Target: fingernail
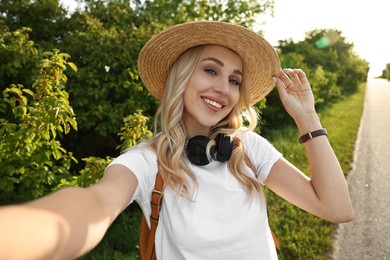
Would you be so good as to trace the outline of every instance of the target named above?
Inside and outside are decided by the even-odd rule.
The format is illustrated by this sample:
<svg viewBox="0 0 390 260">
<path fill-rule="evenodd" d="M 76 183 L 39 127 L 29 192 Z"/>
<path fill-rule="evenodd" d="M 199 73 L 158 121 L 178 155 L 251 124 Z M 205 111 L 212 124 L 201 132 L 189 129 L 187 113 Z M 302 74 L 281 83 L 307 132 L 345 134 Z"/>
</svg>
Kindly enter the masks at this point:
<svg viewBox="0 0 390 260">
<path fill-rule="evenodd" d="M 273 80 L 276 84 L 277 80 L 275 77 L 272 77 Z"/>
</svg>

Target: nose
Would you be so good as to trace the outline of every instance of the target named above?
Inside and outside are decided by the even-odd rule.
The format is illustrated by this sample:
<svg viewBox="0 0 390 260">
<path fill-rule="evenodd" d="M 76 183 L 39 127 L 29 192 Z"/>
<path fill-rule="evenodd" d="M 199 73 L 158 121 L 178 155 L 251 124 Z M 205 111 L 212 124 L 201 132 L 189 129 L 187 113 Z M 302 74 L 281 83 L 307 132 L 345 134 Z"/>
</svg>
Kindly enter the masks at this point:
<svg viewBox="0 0 390 260">
<path fill-rule="evenodd" d="M 230 91 L 230 83 L 228 79 L 222 79 L 218 81 L 214 88 L 216 92 L 218 92 L 226 96 L 229 95 Z"/>
</svg>

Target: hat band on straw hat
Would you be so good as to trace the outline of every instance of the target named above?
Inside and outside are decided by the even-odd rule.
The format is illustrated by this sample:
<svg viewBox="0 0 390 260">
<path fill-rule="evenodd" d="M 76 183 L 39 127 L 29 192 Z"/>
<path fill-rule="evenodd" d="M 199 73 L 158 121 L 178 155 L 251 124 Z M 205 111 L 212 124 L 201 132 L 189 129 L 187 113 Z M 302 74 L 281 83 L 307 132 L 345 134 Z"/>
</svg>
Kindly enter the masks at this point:
<svg viewBox="0 0 390 260">
<path fill-rule="evenodd" d="M 153 36 L 145 45 L 141 51 L 139 56 L 138 63 L 139 73 L 142 80 L 149 92 L 158 99 L 162 98 L 166 84 L 168 74 L 172 66 L 181 54 L 190 48 L 201 45 L 218 45 L 226 47 L 236 52 L 241 58 L 243 62 L 244 72 L 246 76 L 246 83 L 250 92 L 250 102 L 252 105 L 264 98 L 274 87 L 275 83 L 272 79 L 273 76 L 278 76 L 280 72 L 280 60 L 274 48 L 260 35 L 244 27 L 222 22 L 208 21 L 196 21 L 175 25 Z"/>
</svg>

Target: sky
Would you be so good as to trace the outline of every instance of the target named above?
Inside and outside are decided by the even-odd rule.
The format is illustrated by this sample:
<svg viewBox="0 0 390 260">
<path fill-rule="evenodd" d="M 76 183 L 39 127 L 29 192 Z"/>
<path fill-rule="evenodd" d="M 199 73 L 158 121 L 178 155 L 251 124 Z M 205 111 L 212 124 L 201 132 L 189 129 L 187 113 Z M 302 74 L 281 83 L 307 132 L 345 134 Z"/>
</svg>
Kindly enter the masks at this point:
<svg viewBox="0 0 390 260">
<path fill-rule="evenodd" d="M 274 46 L 278 45 L 279 40 L 293 39 L 295 41 L 303 40 L 306 32 L 316 29 L 335 29 L 340 30 L 349 43 L 353 43 L 355 52 L 362 58 L 368 61 L 370 65 L 369 76 L 373 77 L 381 75 L 386 64 L 390 62 L 390 0 L 314 0 L 275 0 L 274 9 L 274 16 L 265 18 L 266 24 L 259 23 L 255 28 L 264 31 L 264 37 Z M 74 0 L 61 0 L 64 4 L 72 10 L 78 7 Z"/>
<path fill-rule="evenodd" d="M 381 75 L 387 63 L 390 63 L 390 0 L 321 0 L 275 0 L 274 11 L 274 17 L 267 18 L 267 23 L 258 27 L 264 31 L 264 36 L 272 45 L 277 45 L 279 40 L 287 39 L 291 38 L 295 41 L 303 40 L 306 32 L 316 29 L 335 29 L 340 30 L 349 43 L 353 43 L 355 52 L 362 58 L 368 61 L 370 65 L 369 76 L 373 77 Z"/>
</svg>

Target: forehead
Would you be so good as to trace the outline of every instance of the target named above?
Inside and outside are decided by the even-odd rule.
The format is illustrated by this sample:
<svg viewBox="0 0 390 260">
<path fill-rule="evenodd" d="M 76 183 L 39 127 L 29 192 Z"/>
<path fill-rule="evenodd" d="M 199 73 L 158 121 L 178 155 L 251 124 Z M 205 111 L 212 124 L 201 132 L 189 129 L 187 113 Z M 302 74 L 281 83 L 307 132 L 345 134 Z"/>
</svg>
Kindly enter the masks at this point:
<svg viewBox="0 0 390 260">
<path fill-rule="evenodd" d="M 230 49 L 223 46 L 217 45 L 207 45 L 202 51 L 200 57 L 200 61 L 204 58 L 210 57 L 214 57 L 220 59 L 225 63 L 228 63 L 240 69 L 243 67 L 241 58 L 237 53 Z"/>
</svg>

